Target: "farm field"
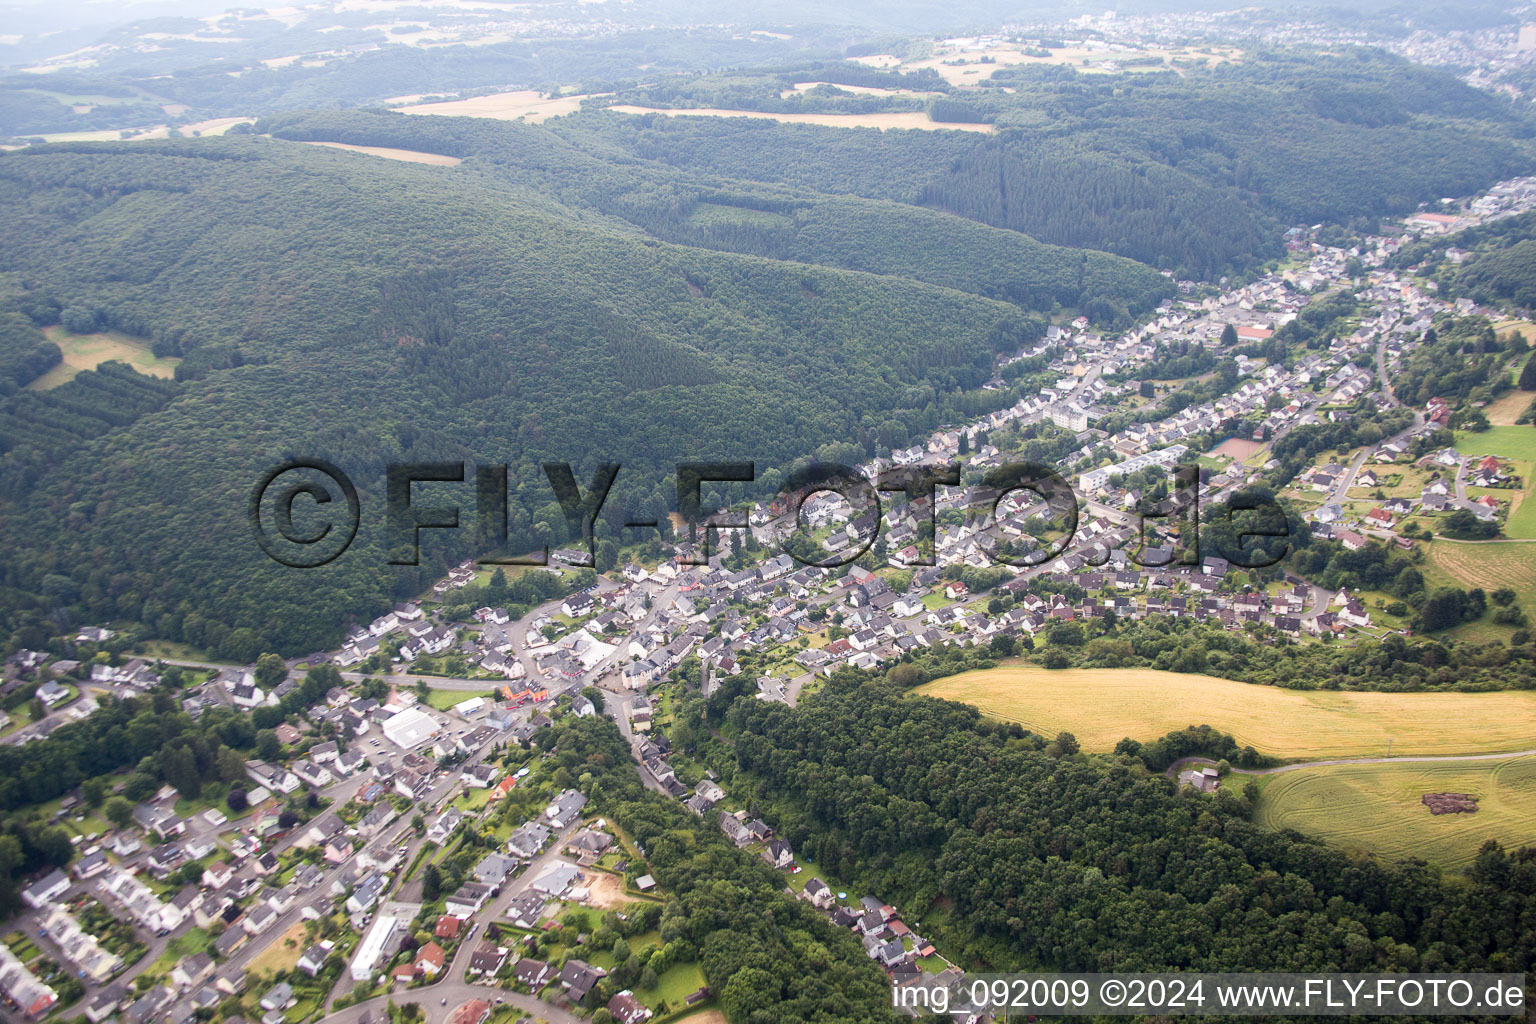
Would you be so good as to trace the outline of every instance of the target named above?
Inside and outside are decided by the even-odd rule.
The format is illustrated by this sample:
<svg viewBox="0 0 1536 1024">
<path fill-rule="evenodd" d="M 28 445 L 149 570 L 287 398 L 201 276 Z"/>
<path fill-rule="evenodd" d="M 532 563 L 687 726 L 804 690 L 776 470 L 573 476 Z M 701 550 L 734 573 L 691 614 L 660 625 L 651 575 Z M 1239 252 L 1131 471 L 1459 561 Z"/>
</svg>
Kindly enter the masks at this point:
<svg viewBox="0 0 1536 1024">
<path fill-rule="evenodd" d="M 307 145 L 312 145 L 338 149 L 395 160 L 441 166 L 455 166 L 462 162 L 462 158 L 439 154 L 403 149 L 348 144 L 335 142 L 314 141 L 301 143 Z"/>
<path fill-rule="evenodd" d="M 860 95 L 925 97 L 939 95 L 935 92 L 898 88 L 887 88 L 868 86 L 850 85 L 818 81 L 795 82 L 793 89 L 781 90 L 780 94 L 781 98 L 786 98 L 804 93 L 821 85 L 827 85 L 844 92 Z"/>
<path fill-rule="evenodd" d="M 647 107 L 628 104 L 620 104 L 606 108 L 616 112 L 634 114 L 659 113 L 674 116 L 740 117 L 775 120 L 787 123 L 810 124 L 835 127 L 869 127 L 881 129 L 961 130 L 988 133 L 996 131 L 993 125 L 980 123 L 940 122 L 931 121 L 925 112 L 879 112 L 863 114 L 799 113 L 776 113 L 759 111 L 710 108 L 689 108 L 683 109 Z"/>
<path fill-rule="evenodd" d="M 1153 61 L 1146 64 L 1133 63 L 1124 70 L 1141 71 L 1167 71 L 1169 63 L 1176 61 L 1205 61 L 1213 65 L 1240 59 L 1240 51 L 1230 47 L 1112 50 L 1102 47 L 1077 46 L 1051 49 L 1049 57 L 1026 55 L 1017 45 L 999 44 L 986 47 L 947 45 L 938 46 L 932 56 L 905 62 L 891 55 L 885 54 L 853 58 L 861 63 L 882 68 L 898 67 L 905 72 L 926 68 L 934 70 L 952 84 L 972 84 L 990 77 L 1000 67 L 1068 65 L 1081 72 L 1093 73 L 1109 70 L 1100 66 L 1103 62 L 1112 61 L 1118 65 L 1145 59 Z"/>
<path fill-rule="evenodd" d="M 414 104 L 392 108 L 399 113 L 478 117 L 508 120 L 522 120 L 532 123 L 539 123 L 548 118 L 571 113 L 580 109 L 582 101 L 591 97 L 587 95 L 574 95 L 546 98 L 534 90 L 518 90 L 464 99 Z"/>
<path fill-rule="evenodd" d="M 1496 334 L 1500 339 L 1504 339 L 1517 332 L 1521 334 L 1527 341 L 1536 340 L 1536 323 L 1526 320 L 1507 320 L 1495 324 L 1494 329 Z M 1517 377 L 1519 368 L 1524 365 L 1518 359 L 1514 377 Z"/>
<path fill-rule="evenodd" d="M 104 362 L 115 360 L 129 364 L 140 374 L 170 379 L 181 359 L 170 357 L 164 358 L 153 355 L 147 341 L 118 332 L 74 334 L 59 326 L 45 328 L 44 334 L 61 349 L 63 358 L 59 364 L 29 384 L 29 389 L 47 390 L 60 386 L 85 370 L 92 370 Z"/>
<path fill-rule="evenodd" d="M 1536 843 L 1536 756 L 1462 764 L 1405 764 L 1345 765 L 1300 769 L 1269 778 L 1255 812 L 1259 822 L 1272 829 L 1292 828 L 1347 849 L 1373 853 L 1389 861 L 1414 855 L 1452 869 L 1468 863 L 1486 839 L 1497 839 L 1507 847 Z M 1459 793 L 1477 797 L 1477 813 L 1431 814 L 1420 798 L 1427 793 Z"/>
<path fill-rule="evenodd" d="M 1208 724 L 1265 753 L 1292 760 L 1385 755 L 1389 741 L 1394 755 L 1479 753 L 1521 750 L 1536 745 L 1536 690 L 1487 693 L 1390 693 L 1286 690 L 1205 676 L 1144 669 L 1049 670 L 1025 664 L 962 673 L 924 685 L 918 693 L 971 704 L 986 714 L 1009 721 L 1050 737 L 1063 730 L 1074 733 L 1085 750 L 1108 751 L 1126 735 L 1146 742 L 1190 725 Z"/>
<path fill-rule="evenodd" d="M 1491 543 L 1487 544 L 1461 543 L 1438 539 L 1428 545 L 1428 567 L 1439 571 L 1427 575 L 1431 583 L 1441 582 L 1436 576 L 1443 574 L 1447 581 L 1463 588 L 1480 587 L 1488 591 L 1507 586 L 1517 592 L 1516 603 L 1526 611 L 1527 615 L 1536 621 L 1536 544 Z"/>
<path fill-rule="evenodd" d="M 1486 406 L 1483 411 L 1491 423 L 1497 426 L 1514 426 L 1516 420 L 1536 397 L 1536 393 L 1516 390 L 1505 395 Z"/>
<path fill-rule="evenodd" d="M 162 124 L 146 128 L 129 126 L 120 129 L 88 130 L 69 132 L 45 133 L 40 136 L 49 142 L 112 141 L 147 141 L 170 138 L 170 126 Z M 179 126 L 178 131 L 185 137 L 224 135 L 236 124 L 253 122 L 253 118 L 248 117 L 232 116 L 211 119 Z M 125 139 L 123 131 L 130 133 Z"/>
</svg>

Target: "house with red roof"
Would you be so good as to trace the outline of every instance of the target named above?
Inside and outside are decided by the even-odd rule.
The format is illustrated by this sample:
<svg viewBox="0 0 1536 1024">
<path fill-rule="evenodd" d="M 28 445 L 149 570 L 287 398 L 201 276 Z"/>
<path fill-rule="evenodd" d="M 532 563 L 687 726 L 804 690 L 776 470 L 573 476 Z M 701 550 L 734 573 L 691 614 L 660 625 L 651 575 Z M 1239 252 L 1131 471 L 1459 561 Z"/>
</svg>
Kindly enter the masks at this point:
<svg viewBox="0 0 1536 1024">
<path fill-rule="evenodd" d="M 415 968 L 428 978 L 436 976 L 442 969 L 446 960 L 445 951 L 434 941 L 430 941 L 416 951 Z"/>
<path fill-rule="evenodd" d="M 492 1007 L 490 1001 L 475 999 L 464 1003 L 457 1008 L 450 1019 L 450 1024 L 482 1024 L 490 1015 Z"/>
</svg>

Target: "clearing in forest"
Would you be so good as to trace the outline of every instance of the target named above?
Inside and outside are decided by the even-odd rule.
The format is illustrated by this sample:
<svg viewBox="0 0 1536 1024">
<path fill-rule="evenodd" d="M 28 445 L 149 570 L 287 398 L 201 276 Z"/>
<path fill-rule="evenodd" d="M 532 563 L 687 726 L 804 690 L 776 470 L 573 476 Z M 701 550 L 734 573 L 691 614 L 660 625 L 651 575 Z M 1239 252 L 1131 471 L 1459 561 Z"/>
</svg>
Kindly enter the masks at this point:
<svg viewBox="0 0 1536 1024">
<path fill-rule="evenodd" d="M 45 328 L 44 334 L 61 348 L 63 359 L 58 365 L 30 383 L 28 387 L 35 390 L 48 390 L 62 385 L 83 371 L 96 369 L 102 363 L 115 360 L 129 364 L 138 373 L 163 378 L 172 378 L 180 358 L 154 356 L 148 341 L 115 331 L 89 334 L 74 334 L 59 326 Z"/>
<path fill-rule="evenodd" d="M 1536 392 L 1514 390 L 1500 397 L 1484 408 L 1483 412 L 1494 426 L 1515 426 L 1518 418 L 1536 397 Z"/>
</svg>

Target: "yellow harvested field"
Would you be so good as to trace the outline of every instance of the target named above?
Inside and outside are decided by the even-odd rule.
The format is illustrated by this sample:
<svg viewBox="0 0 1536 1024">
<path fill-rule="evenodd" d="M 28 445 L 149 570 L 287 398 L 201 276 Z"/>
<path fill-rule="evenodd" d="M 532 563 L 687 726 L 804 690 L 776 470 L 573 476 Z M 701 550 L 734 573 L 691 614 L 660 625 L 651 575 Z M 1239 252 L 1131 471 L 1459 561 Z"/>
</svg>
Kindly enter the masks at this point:
<svg viewBox="0 0 1536 1024">
<path fill-rule="evenodd" d="M 1521 391 L 1517 390 L 1504 395 L 1487 406 L 1483 410 L 1492 425 L 1499 426 L 1508 426 L 1515 425 L 1517 419 L 1536 397 L 1536 392 Z"/>
<path fill-rule="evenodd" d="M 306 142 L 305 144 L 345 150 L 383 158 L 440 166 L 455 166 L 462 162 L 462 158 L 432 153 L 394 148 L 356 145 L 333 142 Z"/>
<path fill-rule="evenodd" d="M 1347 765 L 1306 768 L 1278 775 L 1266 783 L 1255 813 L 1258 820 L 1270 829 L 1294 829 L 1347 849 L 1373 853 L 1389 861 L 1414 856 L 1454 869 L 1472 860 L 1485 840 L 1496 839 L 1508 848 L 1536 844 L 1536 757 L 1470 763 Z M 1476 813 L 1432 814 L 1421 798 L 1426 794 L 1461 793 L 1477 799 Z"/>
<path fill-rule="evenodd" d="M 1086 750 L 1107 751 L 1125 736 L 1147 741 L 1191 725 L 1209 725 L 1264 753 L 1290 760 L 1385 755 L 1390 740 L 1393 755 L 1482 753 L 1527 749 L 1536 735 L 1536 690 L 1487 693 L 1395 693 L 1286 690 L 1200 675 L 1144 669 L 1048 670 L 1026 664 L 967 672 L 926 684 L 916 692 L 973 705 L 987 714 L 1051 737 L 1062 730 L 1072 732 Z"/>
<path fill-rule="evenodd" d="M 547 98 L 534 90 L 519 90 L 457 100 L 394 107 L 396 112 L 411 114 L 428 114 L 448 116 L 463 116 L 525 121 L 537 124 L 548 118 L 572 113 L 580 109 L 582 101 L 594 97 L 587 95 L 575 95 Z"/>
<path fill-rule="evenodd" d="M 893 112 L 854 114 L 777 113 L 758 111 L 707 108 L 669 109 L 623 104 L 606 108 L 617 112 L 635 114 L 657 113 L 675 116 L 739 117 L 776 120 L 781 122 L 846 128 L 867 127 L 882 129 L 959 130 L 987 133 L 996 131 L 991 124 L 934 122 L 923 112 Z"/>
<path fill-rule="evenodd" d="M 244 117 L 226 117 L 210 119 L 185 126 L 181 129 L 184 135 L 195 132 L 202 136 L 224 135 L 232 127 L 237 124 L 254 122 L 254 118 Z"/>
<path fill-rule="evenodd" d="M 93 370 L 104 362 L 115 360 L 129 364 L 140 374 L 171 379 L 181 359 L 172 357 L 160 358 L 153 354 L 147 341 L 116 332 L 81 335 L 71 334 L 61 326 L 45 328 L 45 335 L 60 347 L 63 357 L 62 362 L 27 386 L 34 390 L 47 390 L 60 386 L 85 370 Z"/>
<path fill-rule="evenodd" d="M 170 138 L 170 128 L 164 124 L 146 128 L 132 128 L 54 133 L 49 133 L 39 136 L 49 142 L 100 141 L 149 141 Z M 236 124 L 254 122 L 252 117 L 222 117 L 179 126 L 182 137 L 223 135 Z M 131 133 L 124 139 L 123 131 Z"/>
<path fill-rule="evenodd" d="M 1495 324 L 1494 329 L 1497 336 L 1501 338 L 1506 338 L 1511 334 L 1517 332 L 1523 335 L 1528 342 L 1536 342 L 1536 324 L 1528 320 L 1506 320 Z"/>
</svg>

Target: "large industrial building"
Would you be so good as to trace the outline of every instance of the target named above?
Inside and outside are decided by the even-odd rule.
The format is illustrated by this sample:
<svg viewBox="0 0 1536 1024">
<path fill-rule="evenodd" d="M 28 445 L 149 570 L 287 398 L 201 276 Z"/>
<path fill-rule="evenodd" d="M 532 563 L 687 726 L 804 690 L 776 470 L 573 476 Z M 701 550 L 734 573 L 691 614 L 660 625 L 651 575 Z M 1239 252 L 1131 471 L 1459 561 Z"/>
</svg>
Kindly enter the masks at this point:
<svg viewBox="0 0 1536 1024">
<path fill-rule="evenodd" d="M 440 726 L 435 718 L 418 708 L 403 709 L 385 721 L 382 727 L 385 737 L 403 749 L 410 750 L 420 746 L 439 732 Z"/>
</svg>

